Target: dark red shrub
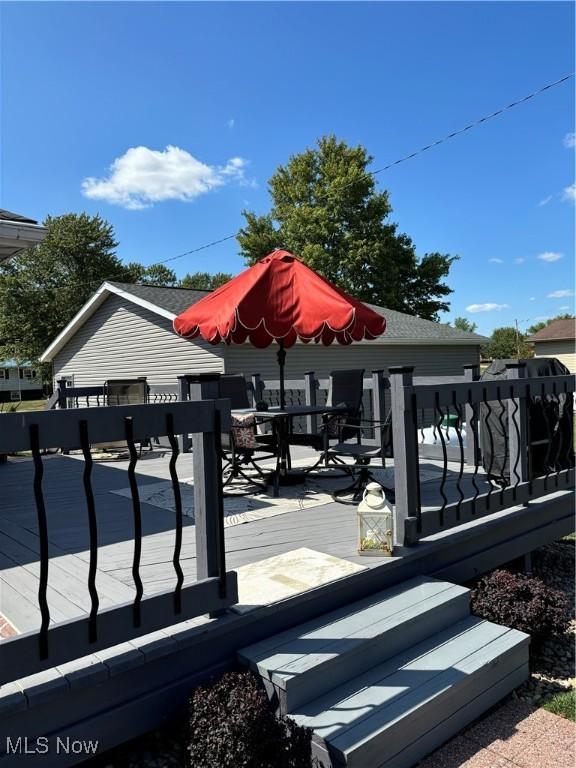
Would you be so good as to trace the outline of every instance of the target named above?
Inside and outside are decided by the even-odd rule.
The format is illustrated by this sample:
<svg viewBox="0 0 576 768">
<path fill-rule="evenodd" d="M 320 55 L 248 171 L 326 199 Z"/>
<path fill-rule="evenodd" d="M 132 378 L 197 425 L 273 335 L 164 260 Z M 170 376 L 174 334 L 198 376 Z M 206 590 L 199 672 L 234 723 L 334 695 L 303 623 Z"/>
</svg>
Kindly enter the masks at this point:
<svg viewBox="0 0 576 768">
<path fill-rule="evenodd" d="M 265 692 L 253 674 L 246 672 L 231 672 L 225 674 L 214 684 L 209 687 L 196 689 L 190 700 L 190 732 L 189 755 L 191 768 L 311 768 L 311 731 L 296 724 L 293 720 L 277 718 Z"/>
<path fill-rule="evenodd" d="M 496 570 L 480 580 L 471 595 L 472 612 L 476 615 L 505 626 L 517 629 L 539 638 L 561 634 L 568 628 L 570 617 L 570 604 L 563 592 L 547 585 L 539 579 L 522 574 L 514 574 L 504 570 Z"/>
</svg>

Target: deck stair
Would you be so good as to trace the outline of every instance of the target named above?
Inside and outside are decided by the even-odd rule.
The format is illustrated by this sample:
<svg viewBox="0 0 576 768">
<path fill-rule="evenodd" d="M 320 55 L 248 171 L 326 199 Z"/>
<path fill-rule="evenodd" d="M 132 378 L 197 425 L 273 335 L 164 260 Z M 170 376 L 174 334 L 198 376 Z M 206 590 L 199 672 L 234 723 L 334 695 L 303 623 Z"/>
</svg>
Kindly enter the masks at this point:
<svg viewBox="0 0 576 768">
<path fill-rule="evenodd" d="M 240 650 L 238 658 L 260 676 L 280 711 L 313 730 L 313 752 L 325 768 L 409 768 L 524 681 L 528 675 L 528 635 L 470 616 L 469 589 L 428 577 L 417 577 Z"/>
</svg>

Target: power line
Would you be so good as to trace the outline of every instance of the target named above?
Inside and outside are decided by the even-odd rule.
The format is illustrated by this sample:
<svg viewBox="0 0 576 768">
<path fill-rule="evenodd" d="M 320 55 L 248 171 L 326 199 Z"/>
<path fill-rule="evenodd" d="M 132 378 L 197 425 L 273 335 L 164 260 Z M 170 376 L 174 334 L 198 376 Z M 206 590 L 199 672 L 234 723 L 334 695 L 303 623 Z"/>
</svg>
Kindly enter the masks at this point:
<svg viewBox="0 0 576 768">
<path fill-rule="evenodd" d="M 451 140 L 496 117 L 513 108 L 518 106 L 559 85 L 574 77 L 575 71 L 545 85 L 529 94 L 510 103 L 493 112 L 475 120 L 462 128 L 452 132 L 424 146 L 417 150 L 373 171 L 368 171 L 362 176 L 373 177 L 422 154 L 427 151 Z M 199 252 L 237 237 L 239 231 L 209 242 L 163 260 L 155 262 L 150 266 L 162 265 Z M 115 280 L 118 276 L 111 276 L 107 278 L 101 278 L 85 283 L 75 284 L 74 287 L 88 286 L 107 280 Z M 54 286 L 44 289 L 53 291 L 68 289 L 72 286 Z M 354 180 L 340 187 L 339 191 L 357 183 L 358 179 Z"/>
</svg>

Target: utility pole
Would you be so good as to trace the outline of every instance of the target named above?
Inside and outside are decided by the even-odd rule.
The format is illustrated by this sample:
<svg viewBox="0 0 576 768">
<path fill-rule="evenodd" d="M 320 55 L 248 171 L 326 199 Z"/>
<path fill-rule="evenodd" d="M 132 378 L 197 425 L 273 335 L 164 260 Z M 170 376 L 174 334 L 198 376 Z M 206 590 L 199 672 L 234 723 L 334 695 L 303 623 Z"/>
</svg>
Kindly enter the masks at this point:
<svg viewBox="0 0 576 768">
<path fill-rule="evenodd" d="M 518 321 L 516 318 L 515 321 L 516 334 L 517 352 L 517 359 L 520 359 L 520 339 L 519 332 Z"/>
</svg>

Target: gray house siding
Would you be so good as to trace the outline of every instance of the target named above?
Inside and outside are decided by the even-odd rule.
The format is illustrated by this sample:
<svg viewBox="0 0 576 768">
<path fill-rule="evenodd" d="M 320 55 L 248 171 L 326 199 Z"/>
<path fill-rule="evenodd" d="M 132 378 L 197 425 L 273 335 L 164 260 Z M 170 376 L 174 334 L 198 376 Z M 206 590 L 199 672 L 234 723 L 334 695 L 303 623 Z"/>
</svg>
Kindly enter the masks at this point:
<svg viewBox="0 0 576 768">
<path fill-rule="evenodd" d="M 116 295 L 111 295 L 105 301 L 57 354 L 53 362 L 54 379 L 71 375 L 76 386 L 98 385 L 111 378 L 146 376 L 151 385 L 175 385 L 177 374 L 214 371 L 223 372 L 222 349 L 201 341 L 191 342 L 179 337 L 173 332 L 171 321 Z"/>
<path fill-rule="evenodd" d="M 328 347 L 312 344 L 308 345 L 298 344 L 287 350 L 286 375 L 288 379 L 301 378 L 306 371 L 314 371 L 319 378 L 327 377 L 333 369 L 354 368 L 364 368 L 367 372 L 402 365 L 414 367 L 414 376 L 461 375 L 463 366 L 469 364 L 479 364 L 479 345 L 425 345 L 360 343 L 355 345 L 345 346 L 334 344 Z M 264 379 L 278 379 L 277 345 L 273 344 L 265 349 L 257 349 L 247 345 L 229 346 L 224 351 L 226 372 L 250 374 L 258 371 Z"/>
</svg>

